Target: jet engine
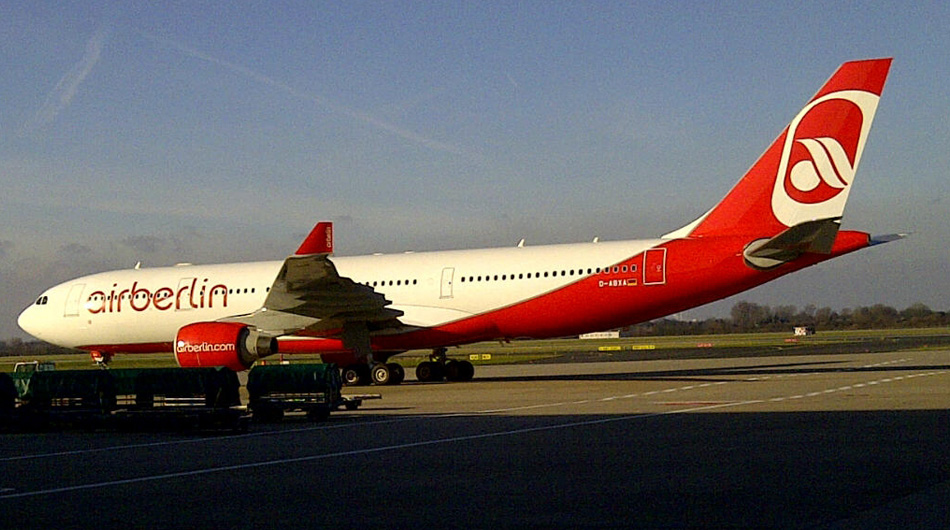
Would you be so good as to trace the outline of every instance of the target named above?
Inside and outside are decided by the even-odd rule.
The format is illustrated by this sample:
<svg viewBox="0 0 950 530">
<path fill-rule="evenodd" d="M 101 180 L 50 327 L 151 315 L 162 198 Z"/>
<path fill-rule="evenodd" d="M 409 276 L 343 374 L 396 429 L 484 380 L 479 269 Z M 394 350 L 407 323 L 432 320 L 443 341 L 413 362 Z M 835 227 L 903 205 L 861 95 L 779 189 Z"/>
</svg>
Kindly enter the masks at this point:
<svg viewBox="0 0 950 530">
<path fill-rule="evenodd" d="M 248 368 L 259 358 L 277 353 L 278 347 L 276 337 L 265 335 L 241 323 L 221 322 L 199 322 L 182 327 L 177 335 L 174 349 L 178 365 L 185 368 L 225 366 L 235 371 L 242 371 Z"/>
</svg>

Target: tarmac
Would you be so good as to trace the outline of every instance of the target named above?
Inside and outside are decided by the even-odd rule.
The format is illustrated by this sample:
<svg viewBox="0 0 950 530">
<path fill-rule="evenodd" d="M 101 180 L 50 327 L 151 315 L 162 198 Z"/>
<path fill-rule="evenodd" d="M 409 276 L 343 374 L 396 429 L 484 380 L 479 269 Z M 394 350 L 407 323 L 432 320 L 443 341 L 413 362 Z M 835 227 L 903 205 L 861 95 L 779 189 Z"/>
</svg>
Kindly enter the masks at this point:
<svg viewBox="0 0 950 530">
<path fill-rule="evenodd" d="M 0 520 L 10 528 L 53 527 L 247 528 L 258 527 L 375 528 L 866 528 L 871 527 L 950 528 L 950 349 L 884 353 L 494 366 L 478 367 L 472 383 L 418 383 L 410 376 L 402 386 L 349 388 L 346 393 L 380 393 L 383 399 L 368 401 L 357 411 L 337 411 L 323 424 L 292 417 L 276 425 L 253 425 L 247 434 L 206 435 L 163 432 L 54 432 L 0 434 Z"/>
</svg>

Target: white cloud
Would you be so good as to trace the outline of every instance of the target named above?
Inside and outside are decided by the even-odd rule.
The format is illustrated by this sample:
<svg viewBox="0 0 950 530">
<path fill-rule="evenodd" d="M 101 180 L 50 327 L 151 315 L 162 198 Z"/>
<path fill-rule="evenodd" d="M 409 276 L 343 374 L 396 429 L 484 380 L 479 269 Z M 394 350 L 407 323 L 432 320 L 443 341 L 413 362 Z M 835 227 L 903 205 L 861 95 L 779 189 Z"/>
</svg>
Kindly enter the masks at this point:
<svg viewBox="0 0 950 530">
<path fill-rule="evenodd" d="M 21 135 L 32 133 L 39 130 L 52 123 L 62 111 L 69 107 L 78 90 L 80 85 L 100 60 L 102 50 L 108 33 L 104 28 L 99 28 L 86 43 L 82 58 L 64 75 L 60 79 L 55 86 L 47 95 L 42 105 L 32 118 L 23 125 L 20 131 Z"/>
<path fill-rule="evenodd" d="M 379 118 L 369 113 L 352 108 L 332 101 L 320 95 L 301 91 L 283 82 L 246 67 L 217 58 L 180 43 L 148 33 L 142 32 L 145 38 L 164 45 L 190 57 L 215 64 L 235 73 L 284 92 L 294 97 L 315 103 L 330 110 L 341 114 L 408 141 L 436 151 L 459 155 L 473 156 L 456 146 L 427 137 Z"/>
</svg>

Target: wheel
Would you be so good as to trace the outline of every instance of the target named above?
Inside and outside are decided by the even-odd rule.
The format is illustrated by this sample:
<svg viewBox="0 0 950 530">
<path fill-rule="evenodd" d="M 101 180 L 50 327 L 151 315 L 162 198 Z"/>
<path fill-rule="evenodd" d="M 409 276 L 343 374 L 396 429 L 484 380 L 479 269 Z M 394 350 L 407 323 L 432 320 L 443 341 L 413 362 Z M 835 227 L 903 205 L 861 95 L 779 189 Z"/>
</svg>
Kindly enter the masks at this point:
<svg viewBox="0 0 950 530">
<path fill-rule="evenodd" d="M 368 366 L 364 365 L 350 365 L 342 370 L 342 376 L 345 384 L 351 386 L 360 386 L 369 384 L 370 375 Z"/>
<path fill-rule="evenodd" d="M 443 371 L 441 366 L 436 363 L 428 361 L 424 361 L 417 366 L 416 371 L 416 376 L 418 380 L 422 382 L 441 381 L 443 378 Z"/>
<path fill-rule="evenodd" d="M 377 385 L 387 385 L 392 384 L 392 373 L 389 365 L 380 363 L 373 366 L 371 370 L 372 382 Z"/>
<path fill-rule="evenodd" d="M 447 381 L 455 382 L 460 380 L 459 362 L 455 360 L 448 360 L 445 364 L 445 377 Z"/>
<path fill-rule="evenodd" d="M 464 382 L 471 381 L 474 375 L 474 366 L 468 361 L 462 360 L 464 361 L 458 361 L 459 373 L 459 377 L 458 381 Z"/>
<path fill-rule="evenodd" d="M 396 363 L 388 363 L 387 366 L 389 367 L 392 377 L 390 384 L 395 385 L 401 384 L 405 378 L 405 370 L 400 364 Z"/>
</svg>

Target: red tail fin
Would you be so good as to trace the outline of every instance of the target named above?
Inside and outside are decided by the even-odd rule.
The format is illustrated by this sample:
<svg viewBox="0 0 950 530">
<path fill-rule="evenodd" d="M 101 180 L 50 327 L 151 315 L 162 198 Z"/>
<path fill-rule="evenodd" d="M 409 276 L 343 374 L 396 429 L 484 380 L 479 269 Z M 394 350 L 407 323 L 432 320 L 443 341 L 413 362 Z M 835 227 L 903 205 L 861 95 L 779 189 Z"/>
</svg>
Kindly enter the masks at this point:
<svg viewBox="0 0 950 530">
<path fill-rule="evenodd" d="M 728 235 L 773 236 L 789 227 L 810 221 L 841 217 L 891 62 L 889 58 L 844 63 L 832 76 L 724 199 L 701 219 L 665 237 L 703 237 Z"/>
</svg>

